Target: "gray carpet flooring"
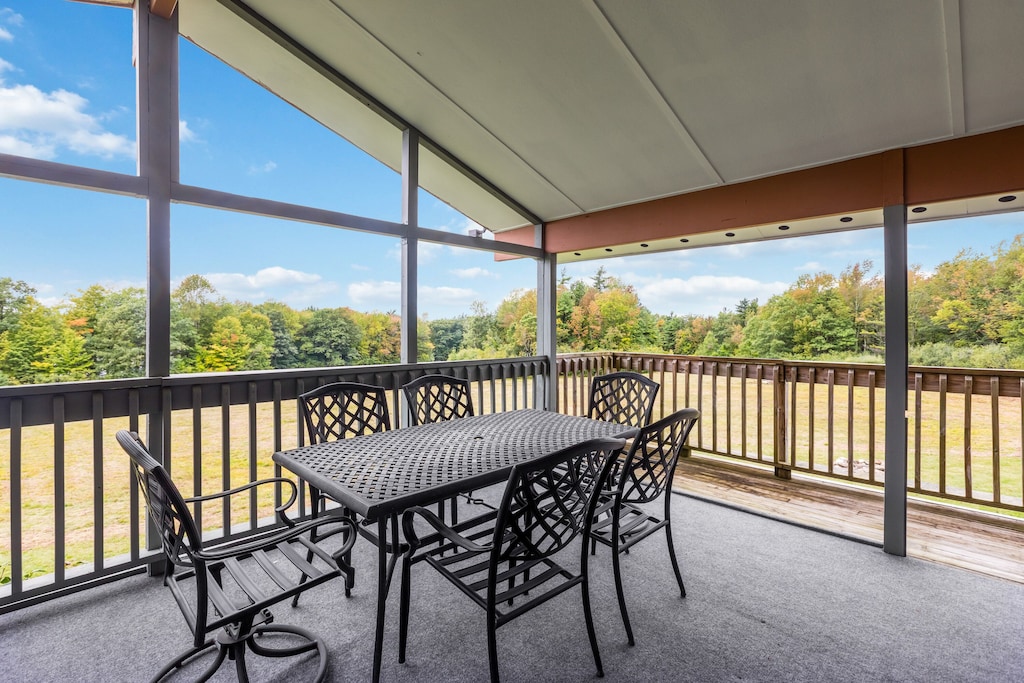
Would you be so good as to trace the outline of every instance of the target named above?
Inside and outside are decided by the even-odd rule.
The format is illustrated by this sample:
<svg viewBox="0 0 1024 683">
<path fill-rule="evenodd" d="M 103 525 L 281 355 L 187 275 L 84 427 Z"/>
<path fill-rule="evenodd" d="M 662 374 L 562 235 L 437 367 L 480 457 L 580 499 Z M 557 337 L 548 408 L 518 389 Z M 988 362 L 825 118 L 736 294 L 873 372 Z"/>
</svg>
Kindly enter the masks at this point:
<svg viewBox="0 0 1024 683">
<path fill-rule="evenodd" d="M 608 550 L 600 547 L 593 565 L 593 601 L 606 677 L 610 681 L 975 681 L 989 683 L 1024 681 L 1024 586 L 928 562 L 891 556 L 874 547 L 679 495 L 674 500 L 674 523 L 688 597 L 679 599 L 661 535 L 644 541 L 624 558 L 628 599 L 637 640 L 635 648 L 627 645 L 616 607 Z M 0 681 L 143 681 L 190 644 L 190 634 L 170 594 L 157 580 L 137 576 L 0 617 Z M 397 664 L 398 577 L 390 595 L 383 673 L 384 681 L 487 681 L 487 655 L 482 611 L 425 565 L 415 567 L 408 663 Z M 577 591 L 569 592 L 498 630 L 500 669 L 504 681 L 587 681 L 596 679 Z M 306 593 L 299 606 L 274 609 L 278 622 L 305 626 L 325 636 L 330 653 L 330 681 L 370 680 L 375 600 L 372 545 L 361 542 L 356 545 L 357 587 L 347 600 L 336 581 Z M 313 669 L 308 661 L 250 661 L 253 681 L 307 681 Z M 229 667 L 213 680 L 235 680 Z"/>
</svg>

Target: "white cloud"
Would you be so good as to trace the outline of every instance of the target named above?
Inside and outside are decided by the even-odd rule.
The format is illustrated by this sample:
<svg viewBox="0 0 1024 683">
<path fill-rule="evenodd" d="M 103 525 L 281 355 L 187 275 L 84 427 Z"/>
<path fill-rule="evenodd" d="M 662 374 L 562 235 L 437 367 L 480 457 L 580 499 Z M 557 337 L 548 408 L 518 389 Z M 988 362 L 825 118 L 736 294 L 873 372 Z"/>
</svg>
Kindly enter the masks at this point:
<svg viewBox="0 0 1024 683">
<path fill-rule="evenodd" d="M 0 21 L 15 26 L 22 26 L 24 17 L 10 8 L 2 8 L 0 11 Z"/>
<path fill-rule="evenodd" d="M 390 310 L 398 308 L 401 304 L 401 283 L 394 281 L 363 281 L 349 284 L 347 290 L 349 298 L 354 307 L 364 310 Z"/>
<path fill-rule="evenodd" d="M 724 309 L 732 309 L 742 298 L 757 299 L 762 303 L 766 302 L 770 297 L 785 291 L 790 284 L 781 281 L 765 282 L 742 276 L 726 276 L 696 275 L 689 278 L 664 278 L 651 281 L 638 288 L 638 295 L 641 301 L 654 312 L 665 314 L 671 312 L 682 314 L 688 313 L 712 315 Z"/>
<path fill-rule="evenodd" d="M 813 272 L 815 273 L 827 270 L 827 267 L 816 261 L 809 261 L 804 264 L 794 267 L 795 271 L 803 273 L 808 272 Z"/>
<path fill-rule="evenodd" d="M 233 273 L 211 273 L 203 275 L 220 294 L 229 299 L 234 300 L 256 301 L 270 298 L 285 301 L 290 304 L 303 306 L 316 302 L 320 297 L 338 291 L 337 283 L 324 280 L 321 275 L 274 266 L 262 269 L 253 274 Z"/>
<path fill-rule="evenodd" d="M 4 41 L 9 42 L 13 41 L 13 35 L 9 31 L 2 27 L 0 27 L 0 41 Z"/>
<path fill-rule="evenodd" d="M 0 57 L 0 74 L 6 71 L 12 71 L 16 70 L 13 64 L 4 60 Z"/>
<path fill-rule="evenodd" d="M 179 120 L 179 141 L 182 143 L 197 141 L 198 140 L 198 136 L 189 126 L 187 121 L 183 120 Z"/>
<path fill-rule="evenodd" d="M 471 268 L 457 269 L 450 270 L 449 272 L 460 278 L 471 279 L 486 277 L 491 278 L 497 278 L 498 275 L 484 268 L 478 267 L 469 267 Z"/>
<path fill-rule="evenodd" d="M 349 284 L 347 291 L 353 307 L 362 310 L 395 310 L 401 306 L 401 283 L 394 281 L 362 281 Z M 474 289 L 443 286 L 420 286 L 418 296 L 421 313 L 429 307 L 431 311 L 453 307 L 461 310 L 468 311 L 470 304 L 481 297 Z"/>
<path fill-rule="evenodd" d="M 46 93 L 31 85 L 5 86 L 0 82 L 0 136 L 11 138 L 6 145 L 7 149 L 21 148 L 23 155 L 46 159 L 55 157 L 61 149 L 69 149 L 80 154 L 100 156 L 106 158 L 135 156 L 135 142 L 129 138 L 104 130 L 98 118 L 85 112 L 89 101 L 77 94 L 62 89 Z"/>
<path fill-rule="evenodd" d="M 261 165 L 251 165 L 248 169 L 249 175 L 254 175 L 270 173 L 277 168 L 277 164 L 271 160 Z"/>
</svg>

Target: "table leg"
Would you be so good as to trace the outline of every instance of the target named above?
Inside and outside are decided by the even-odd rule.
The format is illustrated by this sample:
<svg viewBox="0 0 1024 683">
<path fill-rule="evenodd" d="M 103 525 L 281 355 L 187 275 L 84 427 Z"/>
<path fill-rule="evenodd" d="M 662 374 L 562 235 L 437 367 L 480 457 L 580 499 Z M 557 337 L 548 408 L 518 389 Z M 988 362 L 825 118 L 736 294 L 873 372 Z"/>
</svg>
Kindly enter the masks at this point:
<svg viewBox="0 0 1024 683">
<path fill-rule="evenodd" d="M 378 548 L 378 597 L 373 667 L 373 683 L 379 683 L 382 660 L 383 637 L 385 617 L 385 611 L 390 573 L 388 569 L 387 546 L 387 517 L 382 516 L 377 520 Z"/>
</svg>

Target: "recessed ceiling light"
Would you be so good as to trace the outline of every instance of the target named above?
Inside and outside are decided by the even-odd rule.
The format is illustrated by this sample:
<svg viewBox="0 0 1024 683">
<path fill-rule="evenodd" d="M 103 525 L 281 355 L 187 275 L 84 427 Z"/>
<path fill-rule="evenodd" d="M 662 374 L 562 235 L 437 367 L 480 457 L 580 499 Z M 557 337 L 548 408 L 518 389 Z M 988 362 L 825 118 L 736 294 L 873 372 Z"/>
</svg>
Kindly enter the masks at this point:
<svg viewBox="0 0 1024 683">
<path fill-rule="evenodd" d="M 607 252 L 611 252 L 614 250 L 611 248 L 605 248 L 605 251 Z"/>
<path fill-rule="evenodd" d="M 574 255 L 577 256 L 581 256 L 581 253 L 579 252 L 574 252 Z"/>
<path fill-rule="evenodd" d="M 732 232 L 729 232 L 725 233 L 726 238 L 727 237 L 734 237 L 735 235 L 736 234 Z"/>
<path fill-rule="evenodd" d="M 680 241 L 681 243 L 685 243 L 689 242 L 689 239 L 685 238 L 681 238 Z"/>
<path fill-rule="evenodd" d="M 1000 197 L 997 201 L 1004 203 L 1015 201 L 1018 198 L 1014 195 L 1005 195 L 1007 196 Z"/>
<path fill-rule="evenodd" d="M 914 213 L 922 213 L 927 211 L 927 207 L 916 207 L 912 209 L 913 214 Z"/>
<path fill-rule="evenodd" d="M 854 218 L 847 216 L 840 218 L 840 222 L 845 223 L 851 222 Z"/>
<path fill-rule="evenodd" d="M 790 226 L 786 225 L 780 225 L 782 226 L 778 226 L 778 230 L 783 231 L 789 230 L 790 228 Z"/>
<path fill-rule="evenodd" d="M 641 242 L 640 247 L 645 248 L 647 248 L 649 245 L 646 243 L 642 243 Z"/>
</svg>

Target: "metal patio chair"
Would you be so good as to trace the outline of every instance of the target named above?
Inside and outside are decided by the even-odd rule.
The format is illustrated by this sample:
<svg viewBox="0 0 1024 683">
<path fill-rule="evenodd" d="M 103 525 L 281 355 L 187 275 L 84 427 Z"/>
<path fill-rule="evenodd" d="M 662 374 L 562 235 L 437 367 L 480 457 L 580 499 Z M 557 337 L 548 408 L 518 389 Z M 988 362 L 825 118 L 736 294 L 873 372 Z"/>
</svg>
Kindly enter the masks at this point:
<svg viewBox="0 0 1024 683">
<path fill-rule="evenodd" d="M 385 389 L 379 386 L 352 382 L 337 382 L 321 386 L 300 395 L 298 399 L 309 443 L 316 444 L 368 434 L 390 431 L 391 424 Z M 314 487 L 310 487 L 312 507 L 316 515 L 326 513 L 327 496 Z M 359 533 L 375 545 L 381 544 L 377 534 L 364 520 L 355 524 Z M 395 516 L 391 521 L 391 543 L 395 544 L 397 540 L 398 522 Z M 349 596 L 354 585 L 354 572 L 346 576 L 345 594 Z M 354 521 L 354 516 L 344 507 L 338 511 Z M 400 548 L 394 545 L 389 551 L 395 553 L 396 558 Z M 292 604 L 297 604 L 297 596 Z"/>
<path fill-rule="evenodd" d="M 670 560 L 682 597 L 686 595 L 674 547 L 671 523 L 672 482 L 679 456 L 687 438 L 700 416 L 696 409 L 687 408 L 678 411 L 654 423 L 642 428 L 631 444 L 625 456 L 616 463 L 607 481 L 607 486 L 611 491 L 598 509 L 591 536 L 592 543 L 600 542 L 611 547 L 616 588 L 621 615 L 630 646 L 635 643 L 625 601 L 619 556 L 633 546 L 661 529 L 665 530 Z M 660 497 L 664 497 L 664 511 L 662 517 L 655 516 L 640 506 L 655 502 Z"/>
<path fill-rule="evenodd" d="M 628 371 L 621 371 L 598 376 L 592 380 L 588 411 L 589 418 L 624 424 L 638 428 L 646 425 L 650 420 L 660 384 L 639 373 Z"/>
<path fill-rule="evenodd" d="M 490 679 L 499 681 L 496 629 L 575 586 L 581 587 L 585 620 L 598 676 L 603 674 L 589 598 L 587 543 L 600 489 L 625 442 L 621 439 L 608 438 L 591 440 L 513 467 L 498 509 L 458 525 L 448 525 L 427 508 L 415 507 L 403 513 L 403 528 L 409 548 L 403 558 L 399 642 L 399 662 L 406 660 L 412 565 L 425 561 L 485 610 Z M 582 533 L 579 571 L 575 573 L 555 561 L 556 556 Z M 415 530 L 418 518 L 443 537 L 443 543 L 436 547 L 436 533 L 424 538 Z"/>
<path fill-rule="evenodd" d="M 424 375 L 409 382 L 402 387 L 409 408 L 412 425 L 427 424 L 473 416 L 474 411 L 469 381 L 445 375 Z M 450 514 L 453 525 L 458 522 L 457 497 L 450 499 Z M 483 500 L 473 497 L 472 491 L 459 494 L 472 504 L 483 504 Z M 443 519 L 445 503 L 438 503 L 438 513 Z"/>
<path fill-rule="evenodd" d="M 350 571 L 345 559 L 357 537 L 350 519 L 334 518 L 294 522 L 285 515 L 297 498 L 297 486 L 286 478 L 265 479 L 215 494 L 183 498 L 164 468 L 151 455 L 136 433 L 121 429 L 115 437 L 129 456 L 152 522 L 156 525 L 167 561 L 163 581 L 173 595 L 194 636 L 193 647 L 162 668 L 153 680 L 158 681 L 207 652 L 216 649 L 215 659 L 198 680 L 206 680 L 228 659 L 233 660 L 239 681 L 247 681 L 246 649 L 259 656 L 286 657 L 316 651 L 320 661 L 316 681 L 324 680 L 328 664 L 325 641 L 308 630 L 295 626 L 274 624 L 270 607 Z M 278 485 L 290 490 L 285 502 L 274 510 L 283 525 L 249 537 L 213 544 L 205 543 L 188 506 L 195 503 L 226 499 L 264 485 Z M 332 554 L 309 539 L 313 531 L 326 529 L 320 539 L 343 532 L 345 540 Z M 298 638 L 302 644 L 279 647 L 267 647 L 272 634 L 283 634 L 291 644 Z"/>
</svg>

